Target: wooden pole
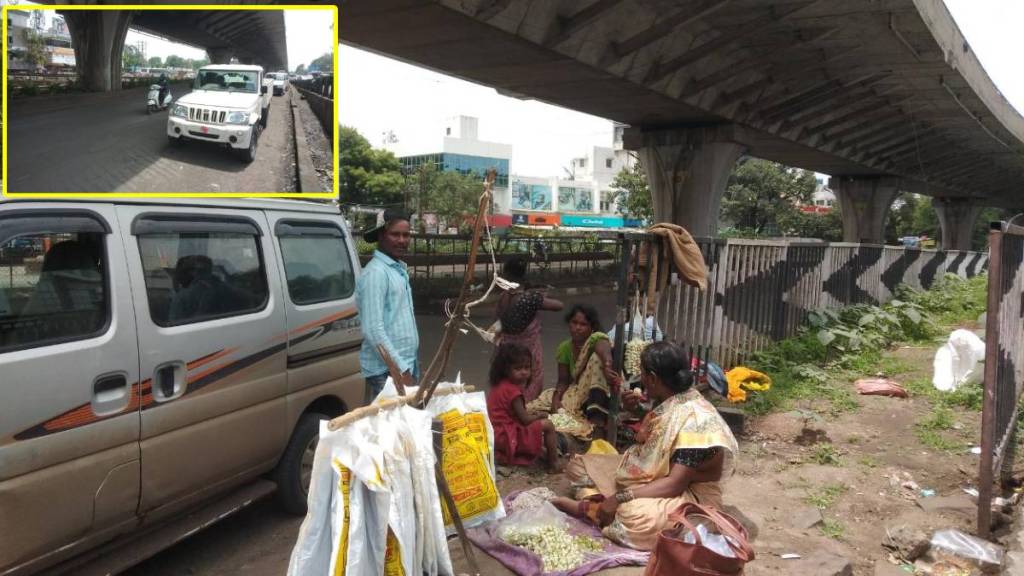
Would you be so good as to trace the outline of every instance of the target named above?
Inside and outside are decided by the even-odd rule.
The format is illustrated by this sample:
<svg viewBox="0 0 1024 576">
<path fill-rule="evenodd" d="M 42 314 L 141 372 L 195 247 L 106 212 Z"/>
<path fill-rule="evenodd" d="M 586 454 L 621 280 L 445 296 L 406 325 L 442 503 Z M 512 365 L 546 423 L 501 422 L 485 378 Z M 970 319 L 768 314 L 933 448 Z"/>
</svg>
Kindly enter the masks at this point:
<svg viewBox="0 0 1024 576">
<path fill-rule="evenodd" d="M 415 404 L 420 407 L 425 406 L 430 399 L 447 365 L 452 347 L 459 331 L 460 319 L 463 315 L 474 277 L 478 248 L 480 242 L 483 223 L 486 218 L 491 199 L 493 183 L 496 176 L 496 170 L 492 169 L 487 172 L 483 193 L 480 198 L 476 220 L 474 224 L 471 247 L 466 266 L 462 287 L 454 308 L 453 316 L 446 325 L 444 335 L 437 351 L 422 378 L 417 392 Z"/>
<path fill-rule="evenodd" d="M 388 352 L 386 348 L 383 344 L 378 344 L 377 350 L 388 369 L 389 374 L 393 381 L 399 396 L 405 396 L 406 394 L 405 388 L 402 380 L 401 371 Z"/>
<path fill-rule="evenodd" d="M 328 430 L 335 431 L 361 419 L 375 415 L 382 411 L 406 405 L 415 405 L 415 394 L 384 399 L 377 403 L 359 408 L 331 420 L 328 424 Z M 442 396 L 451 394 L 472 392 L 476 389 L 472 386 L 469 385 L 436 391 L 435 395 Z"/>
</svg>

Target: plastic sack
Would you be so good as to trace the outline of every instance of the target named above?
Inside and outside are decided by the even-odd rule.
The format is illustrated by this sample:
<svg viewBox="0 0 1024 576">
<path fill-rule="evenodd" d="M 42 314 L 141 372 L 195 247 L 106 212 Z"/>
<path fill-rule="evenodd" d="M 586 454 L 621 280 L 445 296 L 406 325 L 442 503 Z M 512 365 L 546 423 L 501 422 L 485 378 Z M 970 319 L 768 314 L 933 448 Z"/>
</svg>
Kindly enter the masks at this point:
<svg viewBox="0 0 1024 576">
<path fill-rule="evenodd" d="M 507 541 L 510 533 L 534 530 L 551 526 L 568 530 L 569 525 L 568 517 L 549 502 L 544 502 L 537 506 L 524 508 L 512 513 L 502 520 L 496 532 L 498 537 Z"/>
<path fill-rule="evenodd" d="M 701 542 L 701 546 L 709 549 L 723 557 L 734 558 L 735 554 L 725 535 L 709 533 L 705 525 L 701 523 L 696 525 L 696 530 Z M 687 531 L 683 539 L 687 544 L 695 544 L 696 540 L 692 531 Z"/>
<path fill-rule="evenodd" d="M 1004 556 L 1004 550 L 1000 546 L 954 529 L 946 529 L 935 532 L 930 540 L 933 550 L 940 550 L 972 562 L 983 568 L 1002 567 Z"/>
<path fill-rule="evenodd" d="M 940 391 L 952 391 L 964 384 L 980 382 L 983 376 L 985 352 L 985 343 L 975 334 L 969 330 L 958 329 L 951 333 L 947 342 L 940 347 L 936 352 L 933 363 L 933 386 Z"/>
<path fill-rule="evenodd" d="M 506 517 L 504 506 L 495 482 L 494 432 L 487 413 L 485 393 L 480 392 L 433 396 L 426 407 L 427 412 L 441 421 L 443 427 L 442 442 L 442 470 L 448 484 L 463 524 L 468 528 Z M 442 506 L 447 534 L 455 534 L 454 523 L 446 507 Z M 438 389 L 461 386 L 458 376 L 455 383 L 440 383 Z"/>
</svg>

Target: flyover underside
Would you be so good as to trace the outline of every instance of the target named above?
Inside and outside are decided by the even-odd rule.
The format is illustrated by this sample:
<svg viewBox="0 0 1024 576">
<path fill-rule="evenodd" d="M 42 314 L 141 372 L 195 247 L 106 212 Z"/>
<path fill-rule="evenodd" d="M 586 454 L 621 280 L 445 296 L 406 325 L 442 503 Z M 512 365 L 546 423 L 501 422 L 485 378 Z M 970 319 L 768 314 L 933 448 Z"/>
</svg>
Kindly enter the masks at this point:
<svg viewBox="0 0 1024 576">
<path fill-rule="evenodd" d="M 841 176 L 900 176 L 901 188 L 941 197 L 971 197 L 990 205 L 1021 205 L 1024 177 L 1024 121 L 995 89 L 940 2 L 933 0 L 599 0 L 574 3 L 534 0 L 363 0 L 346 2 L 339 31 L 342 41 L 492 87 L 506 94 L 537 99 L 658 132 L 722 124 L 730 125 L 749 154 L 795 166 Z"/>
</svg>

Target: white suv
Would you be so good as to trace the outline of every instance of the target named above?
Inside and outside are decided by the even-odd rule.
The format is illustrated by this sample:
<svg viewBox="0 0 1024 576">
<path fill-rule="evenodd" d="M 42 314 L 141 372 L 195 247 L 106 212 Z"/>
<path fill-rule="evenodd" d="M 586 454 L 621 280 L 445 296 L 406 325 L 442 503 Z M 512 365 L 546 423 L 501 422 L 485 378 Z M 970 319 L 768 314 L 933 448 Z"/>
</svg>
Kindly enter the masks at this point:
<svg viewBox="0 0 1024 576">
<path fill-rule="evenodd" d="M 229 147 L 246 162 L 251 162 L 255 159 L 258 139 L 261 129 L 266 127 L 269 114 L 270 96 L 263 69 L 259 66 L 234 64 L 230 65 L 211 65 L 200 69 L 196 75 L 192 92 L 182 97 L 172 106 L 168 119 L 167 134 L 171 143 L 178 144 L 187 139 L 218 143 Z"/>
</svg>

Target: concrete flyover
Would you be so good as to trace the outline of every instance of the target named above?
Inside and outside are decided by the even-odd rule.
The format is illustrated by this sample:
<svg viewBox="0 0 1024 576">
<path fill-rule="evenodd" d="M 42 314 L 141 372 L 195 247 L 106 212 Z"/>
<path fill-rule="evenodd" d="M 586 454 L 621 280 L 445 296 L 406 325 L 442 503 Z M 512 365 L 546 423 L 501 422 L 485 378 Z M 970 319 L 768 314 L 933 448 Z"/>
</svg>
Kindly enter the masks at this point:
<svg viewBox="0 0 1024 576">
<path fill-rule="evenodd" d="M 832 187 L 841 198 L 845 240 L 880 242 L 888 208 L 899 190 L 934 196 L 946 248 L 963 248 L 979 206 L 1024 206 L 1024 119 L 995 88 L 941 0 L 477 0 L 349 0 L 343 3 L 339 32 L 341 41 L 498 89 L 508 95 L 533 98 L 628 124 L 625 147 L 637 150 L 649 174 L 657 219 L 679 222 L 699 236 L 715 233 L 719 205 L 732 165 L 741 153 L 833 175 Z"/>
<path fill-rule="evenodd" d="M 115 91 L 120 89 L 121 59 L 125 38 L 129 27 L 204 49 L 213 63 L 228 63 L 234 57 L 244 64 L 258 64 L 269 70 L 286 69 L 287 63 L 284 12 L 279 10 L 255 11 L 227 10 L 110 11 L 58 10 L 67 22 L 83 87 L 97 91 Z M 48 4 L 96 4 L 96 2 L 56 2 L 43 0 Z M 145 4 L 150 2 L 131 0 L 121 4 Z"/>
</svg>

